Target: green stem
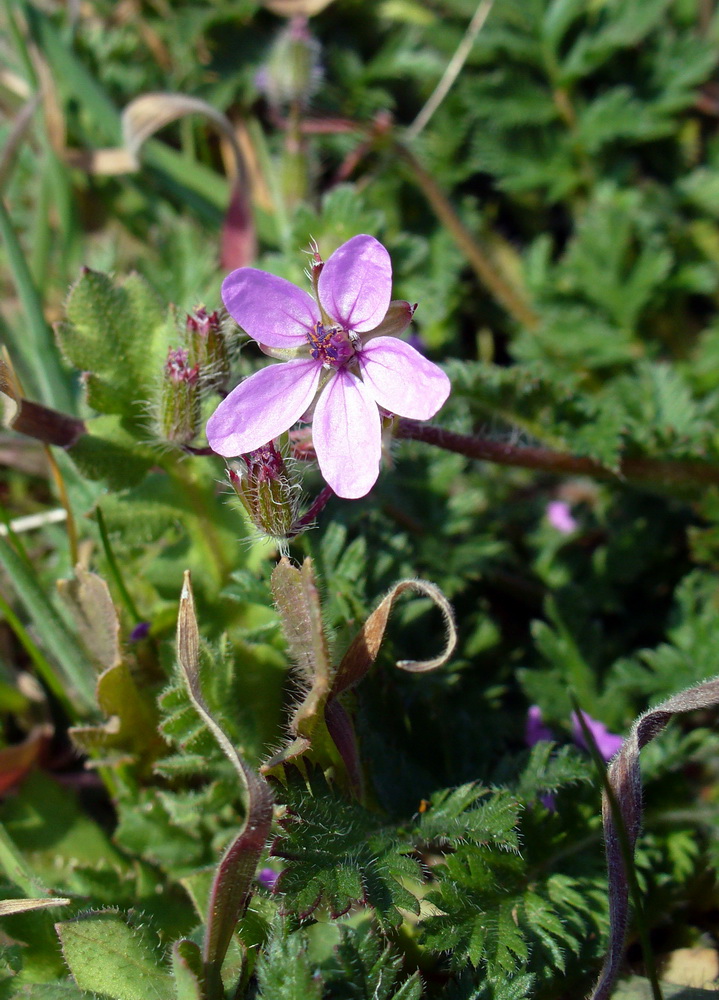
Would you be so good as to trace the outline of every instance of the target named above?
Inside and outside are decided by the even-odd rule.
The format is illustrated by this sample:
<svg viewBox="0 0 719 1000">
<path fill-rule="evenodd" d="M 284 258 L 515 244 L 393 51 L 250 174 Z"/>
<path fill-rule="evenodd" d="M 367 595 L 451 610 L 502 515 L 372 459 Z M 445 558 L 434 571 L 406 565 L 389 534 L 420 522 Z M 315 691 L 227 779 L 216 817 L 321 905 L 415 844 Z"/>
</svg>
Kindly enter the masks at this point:
<svg viewBox="0 0 719 1000">
<path fill-rule="evenodd" d="M 45 319 L 42 302 L 5 205 L 0 199 L 0 237 L 5 244 L 10 268 L 18 295 L 23 307 L 27 323 L 24 347 L 17 339 L 13 346 L 23 361 L 23 376 L 29 380 L 33 389 L 44 403 L 60 409 L 70 410 L 72 406 L 70 393 L 61 370 L 52 332 Z M 43 359 L 41 364 L 30 364 L 33 359 Z"/>
<path fill-rule="evenodd" d="M 52 694 L 62 706 L 67 716 L 71 719 L 75 717 L 75 711 L 64 690 L 52 666 L 33 640 L 1 593 L 0 594 L 0 613 L 7 622 L 18 640 L 30 658 L 38 674 Z"/>
<path fill-rule="evenodd" d="M 97 506 L 96 511 L 96 517 L 104 552 L 108 563 L 108 567 L 122 600 L 133 620 L 137 624 L 144 620 L 140 614 L 126 586 L 112 549 L 101 508 Z"/>
</svg>

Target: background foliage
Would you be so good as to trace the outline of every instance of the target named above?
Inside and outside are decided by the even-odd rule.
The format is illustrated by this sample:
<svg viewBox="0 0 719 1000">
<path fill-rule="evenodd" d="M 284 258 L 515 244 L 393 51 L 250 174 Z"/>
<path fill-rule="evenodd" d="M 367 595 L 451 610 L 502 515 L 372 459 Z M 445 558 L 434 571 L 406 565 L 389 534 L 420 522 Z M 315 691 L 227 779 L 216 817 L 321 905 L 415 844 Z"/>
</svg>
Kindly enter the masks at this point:
<svg viewBox="0 0 719 1000">
<path fill-rule="evenodd" d="M 355 729 L 365 789 L 354 797 L 339 762 L 311 753 L 274 780 L 275 818 L 263 865 L 281 876 L 260 878 L 224 961 L 226 997 L 270 1000 L 573 997 L 591 987 L 606 947 L 608 919 L 597 770 L 572 739 L 572 698 L 613 732 L 625 733 L 639 711 L 717 672 L 719 580 L 719 15 L 712 0 L 496 0 L 452 87 L 422 129 L 412 126 L 463 38 L 476 7 L 470 0 L 335 0 L 310 18 L 304 83 L 292 76 L 279 0 L 128 0 L 81 5 L 9 0 L 1 14 L 1 335 L 25 397 L 84 421 L 87 431 L 62 450 L 7 430 L 1 437 L 0 501 L 7 530 L 0 537 L 1 897 L 63 897 L 66 905 L 3 917 L 0 998 L 200 998 L 206 996 L 198 960 L 214 867 L 241 825 L 246 805 L 237 776 L 198 715 L 174 664 L 175 622 L 184 569 L 191 569 L 202 643 L 201 682 L 209 709 L 253 769 L 284 743 L 288 721 L 307 681 L 293 670 L 269 583 L 278 547 L 259 534 L 225 485 L 219 458 L 184 452 L 163 423 L 163 368 L 168 349 L 190 344 L 186 313 L 220 308 L 219 281 L 228 268 L 251 262 L 301 284 L 311 237 L 326 256 L 348 237 L 366 231 L 384 242 L 393 257 L 395 296 L 418 302 L 415 334 L 452 378 L 453 394 L 435 423 L 503 445 L 508 456 L 536 446 L 590 460 L 583 475 L 473 460 L 417 441 L 396 441 L 373 494 L 358 502 L 329 501 L 315 528 L 291 542 L 292 559 L 312 558 L 333 665 L 392 583 L 417 575 L 437 585 L 454 605 L 460 643 L 449 665 L 423 676 L 394 670 L 396 659 L 434 657 L 442 641 L 438 615 L 424 598 L 399 604 L 375 668 L 343 701 Z M 713 947 L 717 931 L 717 738 L 709 712 L 682 719 L 644 752 L 645 824 L 635 863 L 657 956 L 688 946 Z M 157 112 L 158 132 L 131 158 L 120 112 L 140 96 L 158 90 L 201 100 L 228 117 L 219 128 L 201 114 Z M 220 319 L 233 364 L 228 388 L 261 364 L 233 323 Z M 528 706 L 538 705 L 554 741 L 526 745 Z M 20 518 L 66 507 L 72 516 L 25 532 Z M 243 173 L 236 187 L 231 134 L 243 154 Z M 558 527 L 550 504 L 561 502 L 574 525 Z M 303 487 L 314 496 L 321 479 L 307 467 Z M 202 417 L 219 398 L 203 385 Z"/>
</svg>

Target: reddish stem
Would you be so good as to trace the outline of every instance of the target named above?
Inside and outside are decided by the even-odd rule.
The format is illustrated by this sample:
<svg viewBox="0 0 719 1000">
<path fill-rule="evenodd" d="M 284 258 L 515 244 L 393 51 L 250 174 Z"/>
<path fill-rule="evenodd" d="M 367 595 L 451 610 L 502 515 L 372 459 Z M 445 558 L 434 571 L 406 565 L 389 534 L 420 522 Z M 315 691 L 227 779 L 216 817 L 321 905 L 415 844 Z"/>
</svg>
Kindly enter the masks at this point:
<svg viewBox="0 0 719 1000">
<path fill-rule="evenodd" d="M 556 451 L 543 447 L 520 447 L 504 442 L 493 441 L 483 437 L 457 433 L 444 428 L 400 418 L 395 433 L 397 438 L 421 441 L 474 459 L 493 462 L 498 464 L 539 470 L 562 475 L 586 475 L 602 479 L 618 479 L 681 483 L 696 482 L 719 485 L 719 467 L 698 461 L 667 461 L 648 458 L 627 458 L 622 460 L 618 470 L 609 469 L 594 459 Z"/>
<path fill-rule="evenodd" d="M 288 535 L 289 540 L 294 538 L 312 523 L 316 517 L 324 508 L 335 493 L 330 486 L 325 486 L 320 492 L 314 501 L 304 515 L 294 523 Z"/>
</svg>

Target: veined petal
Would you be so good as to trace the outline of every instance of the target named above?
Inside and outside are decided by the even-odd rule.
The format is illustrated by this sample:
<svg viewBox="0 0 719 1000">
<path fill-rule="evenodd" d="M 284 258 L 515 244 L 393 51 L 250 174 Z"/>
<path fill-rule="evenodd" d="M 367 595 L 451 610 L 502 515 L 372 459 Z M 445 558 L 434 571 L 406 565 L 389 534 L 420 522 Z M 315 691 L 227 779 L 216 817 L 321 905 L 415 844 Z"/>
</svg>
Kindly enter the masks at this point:
<svg viewBox="0 0 719 1000">
<path fill-rule="evenodd" d="M 381 425 L 377 406 L 365 384 L 345 370 L 340 369 L 322 392 L 316 404 L 313 421 L 313 442 L 322 475 L 338 496 L 349 499 L 359 498 L 367 494 L 377 480 L 381 455 Z"/>
<path fill-rule="evenodd" d="M 350 239 L 336 250 L 324 265 L 319 277 L 318 286 L 319 298 L 326 311 L 346 329 L 362 333 L 370 330 L 379 325 L 386 315 L 391 300 L 392 272 L 391 262 L 387 249 L 373 237 L 368 235 L 359 235 Z"/>
<path fill-rule="evenodd" d="M 316 392 L 323 366 L 312 358 L 267 366 L 241 382 L 219 405 L 208 421 L 206 431 L 209 444 L 214 451 L 226 457 L 232 457 L 247 453 L 261 447 L 291 427 L 308 408 Z"/>
<path fill-rule="evenodd" d="M 230 273 L 222 283 L 222 299 L 228 311 L 243 329 L 255 340 L 270 347 L 291 348 L 307 343 L 307 334 L 320 319 L 319 308 L 309 293 L 282 278 L 254 268 L 240 268 Z"/>
<path fill-rule="evenodd" d="M 438 367 L 405 342 L 391 337 L 379 337 L 372 340 L 362 348 L 359 358 L 363 379 L 378 405 L 397 415 L 419 420 L 429 419 L 439 410 L 448 397 L 451 387 L 447 375 Z"/>
</svg>

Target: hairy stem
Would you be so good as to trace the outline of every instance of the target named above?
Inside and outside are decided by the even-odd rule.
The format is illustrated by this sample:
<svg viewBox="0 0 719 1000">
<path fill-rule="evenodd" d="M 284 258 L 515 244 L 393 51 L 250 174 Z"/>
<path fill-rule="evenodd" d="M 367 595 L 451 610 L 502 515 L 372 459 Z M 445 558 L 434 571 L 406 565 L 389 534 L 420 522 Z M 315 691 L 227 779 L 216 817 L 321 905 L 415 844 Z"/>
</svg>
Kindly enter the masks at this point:
<svg viewBox="0 0 719 1000">
<path fill-rule="evenodd" d="M 669 461 L 647 458 L 627 458 L 622 461 L 618 470 L 609 469 L 594 459 L 584 456 L 577 456 L 543 447 L 527 447 L 494 441 L 484 437 L 457 433 L 438 426 L 429 425 L 407 419 L 399 419 L 395 434 L 397 438 L 421 441 L 475 459 L 503 465 L 539 470 L 560 475 L 585 475 L 600 479 L 640 481 L 681 484 L 692 483 L 719 484 L 719 467 L 699 461 Z"/>
<path fill-rule="evenodd" d="M 288 537 L 291 539 L 294 538 L 307 528 L 324 508 L 334 494 L 334 492 L 330 486 L 325 486 L 320 492 L 303 516 L 295 522 Z"/>
</svg>

